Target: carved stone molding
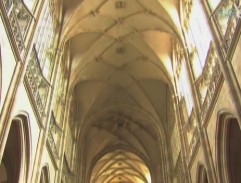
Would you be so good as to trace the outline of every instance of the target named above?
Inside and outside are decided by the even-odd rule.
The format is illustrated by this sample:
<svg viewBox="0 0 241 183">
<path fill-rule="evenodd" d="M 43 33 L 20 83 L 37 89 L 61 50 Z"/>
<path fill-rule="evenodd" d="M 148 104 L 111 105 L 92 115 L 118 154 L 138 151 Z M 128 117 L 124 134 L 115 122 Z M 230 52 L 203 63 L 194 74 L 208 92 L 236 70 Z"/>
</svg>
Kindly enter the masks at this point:
<svg viewBox="0 0 241 183">
<path fill-rule="evenodd" d="M 31 17 L 29 13 L 24 6 L 20 0 L 16 1 L 8 0 L 3 0 L 3 2 L 8 18 L 16 43 L 20 53 L 24 50 L 24 42 L 23 37 L 24 37 L 28 26 L 31 20 Z"/>
<path fill-rule="evenodd" d="M 58 162 L 59 158 L 60 143 L 62 135 L 62 130 L 57 124 L 54 117 L 53 113 L 52 112 L 49 126 L 49 129 L 47 139 L 49 147 L 50 147 L 51 153 L 52 154 L 55 161 L 56 162 Z"/>
<path fill-rule="evenodd" d="M 202 74 L 195 84 L 196 86 L 201 107 L 201 116 L 202 122 L 204 122 L 211 106 L 211 104 L 214 98 L 214 95 L 218 88 L 217 87 L 219 82 L 222 75 L 222 73 L 220 67 L 219 60 L 216 53 L 215 49 L 212 43 L 211 43 L 206 60 L 202 73 Z"/>
<path fill-rule="evenodd" d="M 190 17 L 193 5 L 193 1 L 191 0 L 183 0 L 184 12 L 184 18 L 183 23 L 184 21 L 184 26 L 186 29 L 187 31 L 189 27 L 189 25 Z"/>
<path fill-rule="evenodd" d="M 190 166 L 193 159 L 197 150 L 198 145 L 200 140 L 199 139 L 197 127 L 196 127 L 193 134 L 190 144 L 187 155 L 187 161 L 189 166 Z"/>
<path fill-rule="evenodd" d="M 175 169 L 175 176 L 178 183 L 185 182 L 185 179 L 186 175 L 185 177 L 184 167 L 181 156 L 181 154 L 179 154 L 179 155 Z"/>
<path fill-rule="evenodd" d="M 230 16 L 228 20 L 227 27 L 224 37 L 223 42 L 223 49 L 225 53 L 227 53 L 231 45 L 232 40 L 237 26 L 239 21 L 239 18 L 234 16 Z"/>
<path fill-rule="evenodd" d="M 49 85 L 44 78 L 41 72 L 42 72 L 37 59 L 37 56 L 33 50 L 31 54 L 31 56 L 26 72 L 25 77 L 28 87 L 30 95 L 34 100 L 33 100 L 35 103 L 37 113 L 41 122 L 43 119 L 45 115 L 45 103 L 44 101 L 46 100 L 48 91 Z M 41 92 L 40 90 L 41 88 Z"/>
</svg>

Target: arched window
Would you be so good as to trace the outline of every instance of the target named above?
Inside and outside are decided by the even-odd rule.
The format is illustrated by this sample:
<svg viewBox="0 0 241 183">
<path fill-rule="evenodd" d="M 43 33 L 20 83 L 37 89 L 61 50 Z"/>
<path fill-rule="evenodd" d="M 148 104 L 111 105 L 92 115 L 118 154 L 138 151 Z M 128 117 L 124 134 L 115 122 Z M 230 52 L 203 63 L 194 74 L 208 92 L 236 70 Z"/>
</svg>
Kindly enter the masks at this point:
<svg viewBox="0 0 241 183">
<path fill-rule="evenodd" d="M 199 164 L 197 170 L 197 183 L 208 183 L 208 179 L 205 167 L 201 164 Z"/>
<path fill-rule="evenodd" d="M 217 141 L 216 145 L 217 167 L 217 168 L 219 175 L 220 182 L 232 183 L 235 182 L 241 182 L 241 176 L 240 172 L 241 168 L 241 160 L 240 156 L 241 150 L 241 132 L 239 124 L 237 119 L 231 115 L 229 114 L 221 114 L 218 119 L 217 126 L 217 130 L 216 137 Z"/>
<path fill-rule="evenodd" d="M 190 24 L 189 28 L 187 31 L 188 46 L 190 49 L 192 57 L 191 62 L 192 70 L 194 74 L 195 79 L 198 79 L 201 74 L 205 64 L 208 52 L 212 38 L 211 33 L 208 22 L 205 15 L 205 11 L 203 10 L 202 5 L 199 1 L 195 1 L 197 2 L 193 3 L 193 8 L 190 17 L 189 25 Z"/>
<path fill-rule="evenodd" d="M 31 155 L 30 150 L 30 131 L 29 131 L 27 118 L 24 116 L 20 115 L 13 119 L 9 132 L 8 137 L 5 148 L 2 161 L 0 167 L 0 180 L 4 180 L 6 182 L 10 183 L 23 182 L 27 182 L 28 177 L 29 173 L 28 173 L 30 165 L 30 159 Z"/>
<path fill-rule="evenodd" d="M 49 183 L 50 182 L 49 179 L 49 171 L 48 166 L 44 166 L 41 171 L 40 182 L 41 183 Z"/>
</svg>

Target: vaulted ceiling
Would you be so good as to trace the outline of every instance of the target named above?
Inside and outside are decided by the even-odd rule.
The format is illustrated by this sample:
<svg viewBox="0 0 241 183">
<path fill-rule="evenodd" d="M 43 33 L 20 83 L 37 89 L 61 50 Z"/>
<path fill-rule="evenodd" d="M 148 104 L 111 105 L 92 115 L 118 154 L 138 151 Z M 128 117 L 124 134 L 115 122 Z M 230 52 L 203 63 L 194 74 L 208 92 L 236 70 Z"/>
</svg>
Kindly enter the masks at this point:
<svg viewBox="0 0 241 183">
<path fill-rule="evenodd" d="M 107 182 L 120 183 L 131 182 L 146 183 L 150 182 L 151 178 L 150 173 L 148 168 L 145 164 L 142 159 L 139 158 L 139 157 L 132 153 L 126 152 L 122 150 L 117 150 L 109 153 L 100 158 L 93 169 L 91 173 L 91 177 L 90 182 L 101 183 L 109 183 Z"/>
<path fill-rule="evenodd" d="M 179 0 L 74 0 L 63 0 L 63 26 L 61 34 L 61 42 L 70 50 L 71 66 L 70 84 L 73 94 L 73 103 L 75 120 L 72 125 L 78 129 L 78 135 L 80 143 L 80 153 L 84 154 L 86 175 L 98 158 L 110 149 L 116 153 L 116 149 L 122 150 L 121 156 L 129 157 L 130 152 L 138 154 L 148 161 L 151 167 L 156 167 L 163 163 L 164 156 L 162 151 L 165 147 L 167 130 L 167 124 L 174 120 L 172 99 L 173 91 L 173 78 L 172 63 L 174 42 L 181 39 L 179 15 Z M 132 183 L 137 182 L 132 178 L 132 174 L 128 173 L 131 168 L 135 167 L 131 157 L 122 162 L 128 167 L 119 168 L 117 172 L 128 182 Z M 110 159 L 109 164 L 116 162 L 110 167 L 110 171 L 119 161 Z M 92 169 L 102 169 L 107 166 L 103 164 L 102 167 Z M 115 183 L 114 179 L 108 182 Z M 120 157 L 116 154 L 115 158 Z"/>
</svg>

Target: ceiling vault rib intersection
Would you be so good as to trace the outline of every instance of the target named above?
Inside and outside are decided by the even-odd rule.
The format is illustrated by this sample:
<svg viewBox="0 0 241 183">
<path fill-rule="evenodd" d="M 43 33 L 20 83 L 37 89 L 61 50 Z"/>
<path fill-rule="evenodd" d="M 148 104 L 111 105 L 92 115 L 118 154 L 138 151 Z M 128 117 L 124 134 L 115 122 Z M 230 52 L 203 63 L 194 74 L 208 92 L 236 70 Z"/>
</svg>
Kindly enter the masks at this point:
<svg viewBox="0 0 241 183">
<path fill-rule="evenodd" d="M 75 126 L 78 137 L 78 145 L 83 148 L 77 149 L 79 159 L 84 161 L 79 165 L 80 176 L 93 183 L 152 183 L 156 183 L 155 175 L 158 167 L 162 167 L 161 174 L 164 182 L 167 167 L 163 167 L 163 161 L 167 161 L 167 128 L 171 115 L 168 111 L 174 107 L 168 104 L 173 90 L 173 74 L 172 67 L 173 39 L 182 40 L 180 22 L 176 21 L 176 16 L 179 11 L 178 0 L 152 0 L 148 1 L 140 0 L 81 0 L 77 2 L 73 0 L 62 0 L 66 6 L 64 10 L 63 27 L 60 40 L 62 44 L 69 44 L 71 62 L 70 87 L 73 92 L 74 108 L 73 113 Z M 100 154 L 111 147 L 116 147 L 111 151 Z"/>
<path fill-rule="evenodd" d="M 158 113 L 158 112 L 155 106 L 152 101 L 142 87 L 141 85 L 140 87 L 140 85 L 133 76 L 129 75 L 136 84 L 140 89 L 151 104 L 151 105 L 155 111 L 156 113 L 157 115 Z"/>
<path fill-rule="evenodd" d="M 92 64 L 95 64 L 96 62 L 96 60 L 92 60 L 94 61 L 91 61 L 85 64 L 85 65 L 78 69 L 78 71 L 73 71 L 73 76 L 74 75 L 78 76 L 76 75 L 78 74 L 74 74 L 75 72 L 79 72 L 77 73 L 82 72 L 80 71 L 84 69 L 93 62 Z M 154 62 L 156 61 L 153 61 L 149 59 L 148 59 L 149 61 L 163 72 L 165 72 L 165 66 L 161 65 L 163 67 L 161 67 L 156 63 Z M 116 41 L 114 42 L 107 47 L 106 48 L 106 49 L 102 51 L 103 52 L 98 56 L 102 57 L 100 56 L 103 55 L 103 53 L 104 53 L 111 47 L 116 43 Z M 146 56 L 142 53 L 136 48 L 135 47 L 133 44 L 132 47 L 133 48 L 143 56 L 145 57 Z M 150 46 L 146 44 L 146 46 L 148 46 L 150 50 L 153 50 L 149 47 Z M 157 57 L 158 61 L 160 59 L 155 55 Z M 170 75 L 166 73 L 166 75 L 169 76 Z M 125 64 L 127 64 L 131 63 L 129 62 L 127 63 Z M 169 79 L 170 81 L 170 78 L 168 77 Z M 108 64 L 110 65 L 109 62 Z M 77 65 L 76 68 L 78 67 Z M 155 54 L 154 52 L 153 54 Z M 79 70 L 80 68 L 81 70 Z"/>
<path fill-rule="evenodd" d="M 125 142 L 126 144 L 131 145 L 133 145 L 131 143 L 126 141 L 124 138 L 125 137 L 123 137 L 119 134 L 113 133 L 108 130 L 104 128 L 98 127 L 100 130 L 103 130 L 111 134 L 112 135 L 117 137 L 119 141 Z M 145 147 L 142 146 L 145 151 L 146 151 Z M 136 140 L 138 140 L 137 138 Z"/>
<path fill-rule="evenodd" d="M 120 170 L 121 171 L 127 172 L 124 170 L 128 169 L 129 170 L 133 170 L 137 173 L 137 177 L 141 178 L 143 180 L 148 183 L 145 177 L 141 172 L 134 167 L 133 166 L 133 165 L 129 163 L 125 160 L 122 160 L 122 163 L 126 164 L 130 167 L 120 168 L 122 167 L 118 168 L 112 168 L 115 170 L 111 172 L 112 173 L 108 175 L 111 176 L 111 174 L 115 173 L 115 172 Z M 96 176 L 94 180 L 97 180 L 99 176 L 100 176 L 109 169 L 104 170 L 106 171 L 101 172 Z M 119 161 L 117 159 L 115 163 L 114 161 L 111 166 L 110 164 L 110 167 L 117 162 Z M 133 173 L 132 175 L 134 175 Z"/>
</svg>

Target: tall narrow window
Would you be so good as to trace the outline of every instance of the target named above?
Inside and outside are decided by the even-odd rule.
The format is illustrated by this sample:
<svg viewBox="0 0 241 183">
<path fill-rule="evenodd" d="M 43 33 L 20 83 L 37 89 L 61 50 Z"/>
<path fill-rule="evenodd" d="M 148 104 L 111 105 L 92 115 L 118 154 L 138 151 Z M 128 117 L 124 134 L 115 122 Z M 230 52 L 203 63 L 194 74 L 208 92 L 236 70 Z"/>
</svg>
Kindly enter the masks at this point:
<svg viewBox="0 0 241 183">
<path fill-rule="evenodd" d="M 191 87 L 190 82 L 187 71 L 186 65 L 187 64 L 183 61 L 181 66 L 179 78 L 178 77 L 180 91 L 181 97 L 182 95 L 185 99 L 186 105 L 187 107 L 188 117 L 191 113 L 191 111 L 193 107 L 193 102 L 191 96 L 192 96 L 191 91 Z"/>
<path fill-rule="evenodd" d="M 196 61 L 199 62 L 201 68 L 203 68 L 204 67 L 208 51 L 211 40 L 212 39 L 211 34 L 210 27 L 209 29 L 208 23 L 205 17 L 205 14 L 201 5 L 198 1 L 195 1 L 193 5 L 193 10 L 190 19 L 190 23 L 189 36 L 192 41 L 196 47 L 197 55 L 199 59 L 194 60 Z"/>
<path fill-rule="evenodd" d="M 196 79 L 202 74 L 202 71 L 203 67 L 199 59 L 198 54 L 196 49 L 194 48 L 192 51 L 190 59 L 192 69 L 195 80 Z"/>
<path fill-rule="evenodd" d="M 41 67 L 42 73 L 47 80 L 48 80 L 51 78 L 53 66 L 53 54 L 52 56 L 53 50 L 53 40 L 54 34 L 53 30 L 52 19 L 49 6 L 47 6 L 45 10 L 44 15 L 40 24 L 38 27 L 37 34 L 37 38 L 35 42 L 35 47 L 37 54 L 40 67 Z"/>
<path fill-rule="evenodd" d="M 189 22 L 189 26 L 186 33 L 188 42 L 188 47 L 191 52 L 191 60 L 190 58 L 193 73 L 196 80 L 201 74 L 205 64 L 209 47 L 210 43 L 212 39 L 211 32 L 209 25 L 206 18 L 205 17 L 205 13 L 200 2 L 198 1 L 194 1 L 193 4 L 192 10 L 190 16 Z"/>
</svg>

